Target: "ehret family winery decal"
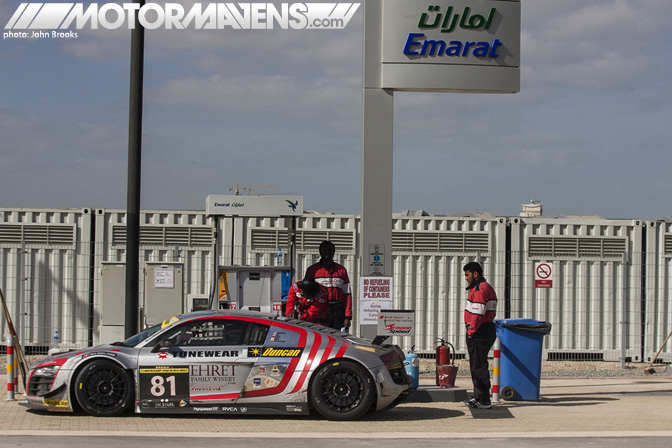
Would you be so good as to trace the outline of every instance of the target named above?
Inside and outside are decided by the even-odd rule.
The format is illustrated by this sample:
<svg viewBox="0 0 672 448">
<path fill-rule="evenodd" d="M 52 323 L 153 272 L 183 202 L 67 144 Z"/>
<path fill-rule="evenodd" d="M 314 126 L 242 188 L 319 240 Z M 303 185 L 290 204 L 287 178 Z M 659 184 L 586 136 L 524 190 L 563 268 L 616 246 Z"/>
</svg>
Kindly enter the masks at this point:
<svg viewBox="0 0 672 448">
<path fill-rule="evenodd" d="M 299 29 L 344 29 L 359 8 L 360 3 L 284 3 L 276 5 L 272 3 L 195 3 L 188 9 L 179 3 L 147 3 L 142 6 L 138 3 L 89 3 L 20 3 L 16 10 L 4 27 L 3 39 L 14 38 L 78 38 L 76 30 L 87 29 L 104 29 L 135 28 L 136 19 L 144 29 L 177 29 L 219 30 L 228 29 L 242 30 Z"/>
</svg>

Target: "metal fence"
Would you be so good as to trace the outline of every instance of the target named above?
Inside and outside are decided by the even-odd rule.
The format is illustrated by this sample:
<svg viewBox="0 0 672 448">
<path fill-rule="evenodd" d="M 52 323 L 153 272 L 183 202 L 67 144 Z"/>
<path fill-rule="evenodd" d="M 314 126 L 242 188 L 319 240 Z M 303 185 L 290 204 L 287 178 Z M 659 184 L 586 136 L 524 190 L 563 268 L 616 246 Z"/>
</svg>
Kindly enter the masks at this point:
<svg viewBox="0 0 672 448">
<path fill-rule="evenodd" d="M 465 353 L 463 313 L 466 296 L 462 265 L 476 259 L 484 265 L 485 276 L 499 294 L 498 318 L 528 318 L 552 322 L 552 331 L 544 340 L 544 354 L 549 359 L 650 361 L 672 327 L 672 295 L 670 291 L 672 247 L 672 223 L 668 220 L 631 220 L 414 216 L 393 216 L 392 256 L 394 276 L 394 308 L 416 311 L 416 335 L 391 339 L 407 350 L 414 344 L 417 353 L 433 354 L 437 337 L 447 338 L 461 355 Z M 59 331 L 60 344 L 68 348 L 80 348 L 100 341 L 102 267 L 107 263 L 125 263 L 125 212 L 101 209 L 62 210 L 50 209 L 0 209 L 0 282 L 22 342 L 28 352 L 45 352 L 53 343 L 54 332 Z M 217 266 L 293 266 L 296 280 L 319 258 L 318 243 L 328 239 L 336 244 L 336 260 L 348 269 L 356 300 L 359 277 L 359 217 L 351 215 L 309 214 L 299 217 L 207 217 L 203 211 L 143 211 L 140 230 L 141 268 L 152 262 L 181 263 L 184 267 L 184 304 L 189 295 L 210 295 L 216 291 Z M 540 262 L 552 268 L 552 287 L 539 287 L 537 268 Z M 672 346 L 665 347 L 658 359 L 672 362 Z M 2 316 L 0 330 L 4 333 L 7 324 Z M 114 300 L 123 308 L 124 296 Z M 144 276 L 140 275 L 141 304 Z M 357 321 L 352 331 L 358 332 Z"/>
</svg>

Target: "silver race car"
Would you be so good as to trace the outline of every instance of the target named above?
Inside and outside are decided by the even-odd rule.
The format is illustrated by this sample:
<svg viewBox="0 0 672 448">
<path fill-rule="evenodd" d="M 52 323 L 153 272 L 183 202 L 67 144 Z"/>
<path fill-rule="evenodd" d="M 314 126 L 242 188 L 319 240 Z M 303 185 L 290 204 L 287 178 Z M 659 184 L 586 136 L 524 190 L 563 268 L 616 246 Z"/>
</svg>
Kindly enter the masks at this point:
<svg viewBox="0 0 672 448">
<path fill-rule="evenodd" d="M 307 322 L 257 312 L 221 310 L 196 312 L 169 319 L 122 342 L 59 354 L 42 360 L 31 368 L 24 405 L 34 409 L 72 412 L 77 407 L 94 416 L 116 416 L 133 407 L 136 413 L 273 414 L 308 414 L 313 409 L 329 420 L 356 420 L 368 411 L 391 408 L 408 396 L 411 382 L 404 369 L 404 354 L 397 345 L 375 345 L 370 341 Z"/>
</svg>

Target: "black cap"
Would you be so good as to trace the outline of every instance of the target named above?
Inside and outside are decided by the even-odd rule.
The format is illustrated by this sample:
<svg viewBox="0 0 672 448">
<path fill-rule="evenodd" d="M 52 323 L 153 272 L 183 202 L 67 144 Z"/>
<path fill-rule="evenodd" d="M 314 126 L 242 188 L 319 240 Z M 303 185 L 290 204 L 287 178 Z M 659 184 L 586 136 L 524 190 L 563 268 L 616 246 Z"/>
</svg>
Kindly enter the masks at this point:
<svg viewBox="0 0 672 448">
<path fill-rule="evenodd" d="M 319 291 L 319 285 L 314 278 L 307 277 L 302 281 L 298 283 L 305 297 L 315 297 Z"/>
</svg>

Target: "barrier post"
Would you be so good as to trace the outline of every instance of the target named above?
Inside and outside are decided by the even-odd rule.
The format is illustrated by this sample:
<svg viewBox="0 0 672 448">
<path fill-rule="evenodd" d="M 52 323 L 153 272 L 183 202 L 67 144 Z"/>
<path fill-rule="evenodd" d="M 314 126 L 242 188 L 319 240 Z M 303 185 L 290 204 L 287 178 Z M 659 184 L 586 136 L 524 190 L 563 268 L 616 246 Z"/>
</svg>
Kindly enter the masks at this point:
<svg viewBox="0 0 672 448">
<path fill-rule="evenodd" d="M 493 396 L 492 401 L 497 404 L 500 400 L 500 389 L 499 391 L 500 383 L 500 342 L 499 338 L 497 338 L 494 345 L 493 371 L 493 387 L 492 385 Z"/>
<path fill-rule="evenodd" d="M 15 401 L 15 386 L 16 382 L 15 373 L 14 346 L 13 337 L 10 335 L 7 339 L 7 401 Z"/>
</svg>

